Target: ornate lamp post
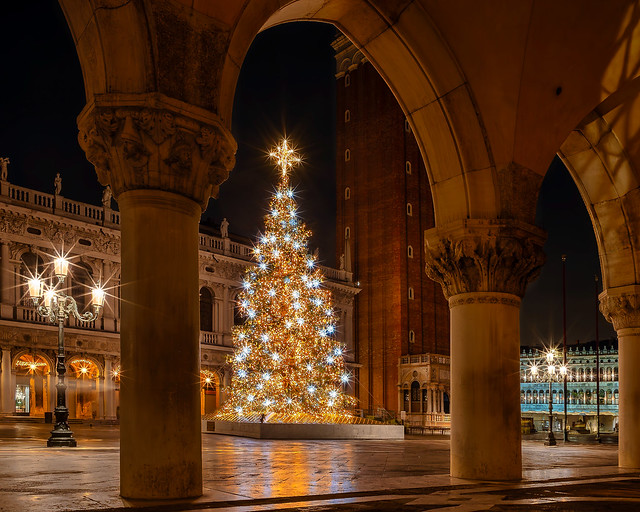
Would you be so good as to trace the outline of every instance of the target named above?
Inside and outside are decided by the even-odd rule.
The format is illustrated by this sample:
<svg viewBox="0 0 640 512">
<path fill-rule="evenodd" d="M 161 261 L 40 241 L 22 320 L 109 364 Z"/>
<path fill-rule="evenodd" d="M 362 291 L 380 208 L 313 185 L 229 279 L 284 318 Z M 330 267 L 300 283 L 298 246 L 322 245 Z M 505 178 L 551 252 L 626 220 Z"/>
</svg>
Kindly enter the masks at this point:
<svg viewBox="0 0 640 512">
<path fill-rule="evenodd" d="M 553 433 L 553 396 L 552 394 L 554 382 L 563 382 L 568 375 L 568 371 L 567 367 L 558 356 L 554 348 L 551 348 L 545 352 L 540 352 L 540 359 L 534 362 L 529 369 L 532 379 L 541 382 L 549 382 L 549 430 L 548 439 L 545 443 L 546 446 L 554 446 L 557 444 Z"/>
<path fill-rule="evenodd" d="M 57 396 L 57 405 L 55 409 L 56 424 L 47 443 L 47 447 L 75 447 L 77 443 L 67 422 L 69 414 L 66 404 L 65 363 L 64 340 L 64 323 L 72 315 L 80 321 L 88 323 L 97 319 L 104 304 L 105 294 L 104 290 L 99 286 L 92 289 L 91 310 L 81 314 L 78 310 L 76 301 L 62 290 L 56 288 L 63 284 L 68 273 L 69 263 L 64 257 L 57 257 L 54 262 L 54 273 L 58 280 L 56 285 L 47 288 L 39 276 L 28 281 L 29 293 L 38 314 L 46 318 L 52 323 L 58 323 L 58 351 L 56 365 L 58 379 L 56 384 Z"/>
</svg>

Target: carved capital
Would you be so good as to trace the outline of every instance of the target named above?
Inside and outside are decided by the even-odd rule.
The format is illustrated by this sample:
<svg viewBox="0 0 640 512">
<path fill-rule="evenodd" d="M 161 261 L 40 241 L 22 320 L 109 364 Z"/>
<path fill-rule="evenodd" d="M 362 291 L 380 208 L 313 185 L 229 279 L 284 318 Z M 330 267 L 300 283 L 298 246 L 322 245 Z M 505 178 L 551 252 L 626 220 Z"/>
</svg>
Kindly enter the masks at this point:
<svg viewBox="0 0 640 512">
<path fill-rule="evenodd" d="M 610 288 L 602 292 L 599 297 L 600 301 L 600 310 L 607 321 L 613 324 L 615 330 L 634 328 L 640 328 L 640 284 L 620 287 Z"/>
<path fill-rule="evenodd" d="M 116 199 L 122 192 L 139 189 L 158 189 L 177 193 L 192 199 L 205 208 L 210 197 L 217 197 L 220 185 L 226 180 L 235 163 L 236 142 L 215 114 L 200 108 L 177 101 L 158 93 L 135 95 L 108 94 L 96 96 L 94 102 L 87 105 L 78 118 L 79 133 L 78 140 L 88 159 L 94 166 L 100 182 L 104 185 L 110 185 Z"/>
<path fill-rule="evenodd" d="M 426 272 L 430 279 L 440 283 L 447 299 L 458 294 L 474 292 L 502 292 L 522 297 L 528 283 L 537 277 L 545 260 L 542 248 L 546 235 L 541 229 L 518 221 L 497 219 L 467 219 L 438 228 L 425 231 Z"/>
</svg>

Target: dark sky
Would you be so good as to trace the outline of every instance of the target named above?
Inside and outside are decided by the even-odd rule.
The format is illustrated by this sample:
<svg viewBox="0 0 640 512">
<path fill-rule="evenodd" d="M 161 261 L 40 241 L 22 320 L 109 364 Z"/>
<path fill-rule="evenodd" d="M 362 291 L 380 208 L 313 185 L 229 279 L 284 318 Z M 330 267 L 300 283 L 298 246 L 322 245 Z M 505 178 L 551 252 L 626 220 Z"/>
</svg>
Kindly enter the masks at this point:
<svg viewBox="0 0 640 512">
<path fill-rule="evenodd" d="M 262 217 L 277 177 L 265 153 L 284 133 L 296 143 L 304 157 L 304 166 L 295 173 L 299 203 L 304 220 L 314 233 L 310 247 L 320 246 L 320 257 L 326 265 L 335 265 L 335 88 L 333 52 L 329 44 L 335 32 L 332 26 L 314 23 L 284 25 L 267 31 L 257 37 L 246 58 L 237 87 L 233 118 L 233 134 L 238 142 L 237 165 L 230 178 L 221 188 L 220 199 L 211 202 L 204 218 L 217 226 L 224 215 L 229 219 L 230 231 L 253 239 L 262 224 Z M 0 7 L 3 22 L 0 37 L 3 67 L 0 82 L 0 156 L 10 156 L 9 179 L 12 183 L 52 193 L 55 172 L 62 172 L 64 197 L 100 204 L 101 188 L 77 141 L 76 117 L 85 104 L 82 76 L 75 50 L 65 19 L 56 1 L 40 1 L 36 10 L 30 2 L 7 2 Z M 547 262 L 539 279 L 530 285 L 522 307 L 521 336 L 523 345 L 562 339 L 561 254 L 567 254 L 567 320 L 569 341 L 593 339 L 595 328 L 595 294 L 593 277 L 599 270 L 595 240 L 588 216 L 575 186 L 563 165 L 557 159 L 551 166 L 543 184 L 539 201 L 537 222 L 550 233 L 546 244 Z M 613 336 L 613 329 L 600 317 L 601 338 Z"/>
</svg>

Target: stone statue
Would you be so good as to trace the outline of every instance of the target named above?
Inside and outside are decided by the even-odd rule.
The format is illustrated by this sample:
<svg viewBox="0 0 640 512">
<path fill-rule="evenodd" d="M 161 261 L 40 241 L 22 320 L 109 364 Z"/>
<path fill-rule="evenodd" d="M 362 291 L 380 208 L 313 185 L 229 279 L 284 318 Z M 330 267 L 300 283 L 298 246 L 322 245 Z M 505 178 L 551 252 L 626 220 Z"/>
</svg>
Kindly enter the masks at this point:
<svg viewBox="0 0 640 512">
<path fill-rule="evenodd" d="M 60 195 L 62 187 L 62 179 L 60 175 L 60 173 L 57 173 L 55 178 L 54 181 L 54 187 L 55 195 Z"/>
<path fill-rule="evenodd" d="M 111 190 L 110 185 L 108 185 L 104 188 L 102 196 L 102 204 L 104 208 L 111 208 L 112 191 Z"/>
<path fill-rule="evenodd" d="M 9 158 L 7 157 L 3 157 L 5 158 L 0 158 L 0 179 L 3 181 L 7 181 L 8 174 L 8 170 L 7 167 L 10 162 Z"/>
<path fill-rule="evenodd" d="M 228 238 L 228 229 L 229 223 L 225 217 L 222 222 L 220 226 L 220 231 L 222 239 L 223 238 Z"/>
<path fill-rule="evenodd" d="M 339 264 L 339 270 L 345 270 L 345 256 L 343 252 L 340 257 Z"/>
</svg>

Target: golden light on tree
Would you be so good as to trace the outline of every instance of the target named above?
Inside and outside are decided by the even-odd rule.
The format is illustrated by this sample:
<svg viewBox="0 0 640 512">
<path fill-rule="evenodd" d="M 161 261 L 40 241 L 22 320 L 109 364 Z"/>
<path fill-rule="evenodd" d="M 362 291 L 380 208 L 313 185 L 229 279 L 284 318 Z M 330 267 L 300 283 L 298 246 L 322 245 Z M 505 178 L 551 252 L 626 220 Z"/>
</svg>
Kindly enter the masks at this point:
<svg viewBox="0 0 640 512">
<path fill-rule="evenodd" d="M 298 421 L 325 416 L 335 418 L 344 414 L 354 399 L 343 392 L 343 385 L 349 381 L 343 358 L 343 346 L 335 339 L 337 319 L 331 304 L 331 293 L 323 284 L 323 276 L 313 256 L 308 253 L 307 242 L 311 234 L 299 218 L 293 190 L 289 182 L 289 174 L 293 167 L 300 163 L 300 158 L 285 139 L 270 154 L 280 173 L 280 179 L 265 219 L 265 231 L 254 248 L 255 267 L 247 270 L 239 297 L 239 306 L 246 319 L 244 324 L 235 328 L 233 334 L 235 351 L 229 360 L 232 370 L 231 385 L 223 413 L 246 417 L 276 414 Z"/>
</svg>

